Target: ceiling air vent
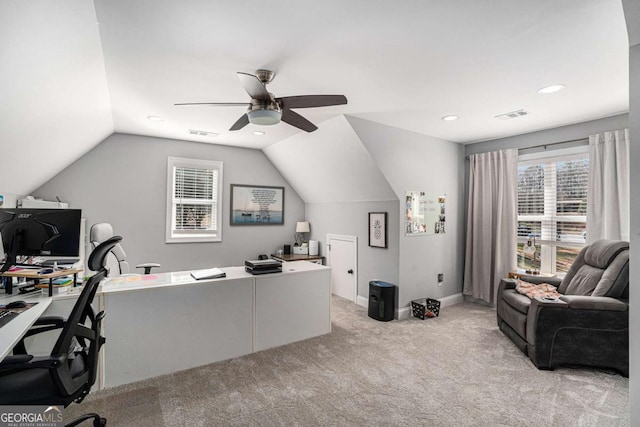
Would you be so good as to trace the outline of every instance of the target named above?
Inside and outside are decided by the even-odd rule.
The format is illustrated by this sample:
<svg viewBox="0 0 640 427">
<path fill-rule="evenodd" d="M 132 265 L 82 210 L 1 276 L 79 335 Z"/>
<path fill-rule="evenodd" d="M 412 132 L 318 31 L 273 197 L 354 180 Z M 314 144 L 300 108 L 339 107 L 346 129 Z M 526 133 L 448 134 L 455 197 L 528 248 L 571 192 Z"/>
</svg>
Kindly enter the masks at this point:
<svg viewBox="0 0 640 427">
<path fill-rule="evenodd" d="M 195 130 L 191 129 L 187 131 L 190 135 L 208 137 L 215 137 L 219 135 L 219 134 L 215 132 L 211 132 L 199 130 Z"/>
<path fill-rule="evenodd" d="M 501 120 L 505 120 L 517 118 L 528 115 L 527 111 L 523 109 L 518 110 L 494 116 L 496 118 Z"/>
</svg>

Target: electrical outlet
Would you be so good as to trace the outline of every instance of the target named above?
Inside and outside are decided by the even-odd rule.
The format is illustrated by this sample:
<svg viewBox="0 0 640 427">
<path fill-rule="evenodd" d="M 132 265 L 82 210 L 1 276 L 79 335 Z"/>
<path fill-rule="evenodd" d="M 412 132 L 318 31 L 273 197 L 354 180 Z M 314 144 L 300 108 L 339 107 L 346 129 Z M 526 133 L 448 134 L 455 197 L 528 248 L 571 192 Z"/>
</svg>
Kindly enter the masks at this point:
<svg viewBox="0 0 640 427">
<path fill-rule="evenodd" d="M 444 278 L 444 274 L 443 273 L 439 273 L 437 276 L 438 284 L 439 287 L 443 285 Z"/>
</svg>

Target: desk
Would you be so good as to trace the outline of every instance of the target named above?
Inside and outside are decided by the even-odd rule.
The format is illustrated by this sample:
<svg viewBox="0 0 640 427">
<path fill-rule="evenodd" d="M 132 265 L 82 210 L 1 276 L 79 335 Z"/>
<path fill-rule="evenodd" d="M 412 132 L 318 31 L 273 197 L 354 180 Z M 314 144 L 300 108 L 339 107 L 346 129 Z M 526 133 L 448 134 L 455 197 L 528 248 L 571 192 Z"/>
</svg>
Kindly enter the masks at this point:
<svg viewBox="0 0 640 427">
<path fill-rule="evenodd" d="M 45 296 L 41 293 L 16 296 L 3 296 L 0 300 L 0 304 L 4 305 L 17 300 L 23 300 L 29 303 L 38 303 L 22 313 L 0 328 L 0 361 L 9 354 L 13 348 L 26 333 L 35 322 L 44 312 L 48 308 L 52 301 L 52 299 Z"/>
<path fill-rule="evenodd" d="M 37 281 L 49 279 L 49 297 L 53 296 L 53 279 L 56 278 L 73 274 L 74 287 L 77 282 L 77 273 L 84 271 L 81 269 L 71 269 L 61 269 L 48 274 L 39 274 L 39 269 L 24 269 L 12 271 L 8 271 L 2 274 L 3 277 L 13 278 L 14 277 L 30 279 Z M 12 284 L 8 283 L 6 289 L 6 294 L 12 294 Z"/>
<path fill-rule="evenodd" d="M 307 261 L 312 262 L 318 264 L 324 264 L 324 257 L 319 255 L 297 254 L 288 254 L 278 255 L 272 254 L 271 256 L 272 258 L 282 262 L 301 261 Z"/>
<path fill-rule="evenodd" d="M 330 268 L 309 262 L 288 262 L 283 265 L 283 272 L 254 276 L 246 272 L 244 267 L 221 267 L 226 274 L 226 278 L 194 280 L 189 271 L 116 277 L 105 280 L 97 294 L 107 315 L 103 323 L 107 345 L 103 348 L 104 364 L 102 371 L 104 387 L 112 387 L 240 356 L 331 332 L 330 305 Z"/>
<path fill-rule="evenodd" d="M 108 343 L 102 348 L 97 387 L 102 388 L 112 387 L 240 356 L 328 333 L 331 329 L 330 309 L 331 305 L 330 268 L 310 262 L 289 262 L 283 264 L 283 272 L 254 276 L 246 272 L 244 267 L 223 267 L 226 278 L 194 280 L 188 271 L 108 278 L 101 283 L 93 303 L 98 311 L 105 310 L 107 315 L 103 322 L 103 331 Z M 43 302 L 24 312 L 0 329 L 0 341 L 5 355 L 41 314 L 67 317 L 81 288 L 73 288 L 67 293 L 48 298 L 44 295 L 1 296 L 0 301 L 4 303 L 20 299 Z M 26 343 L 33 352 L 50 351 L 53 341 L 47 342 L 45 337 L 38 337 L 38 342 Z"/>
</svg>

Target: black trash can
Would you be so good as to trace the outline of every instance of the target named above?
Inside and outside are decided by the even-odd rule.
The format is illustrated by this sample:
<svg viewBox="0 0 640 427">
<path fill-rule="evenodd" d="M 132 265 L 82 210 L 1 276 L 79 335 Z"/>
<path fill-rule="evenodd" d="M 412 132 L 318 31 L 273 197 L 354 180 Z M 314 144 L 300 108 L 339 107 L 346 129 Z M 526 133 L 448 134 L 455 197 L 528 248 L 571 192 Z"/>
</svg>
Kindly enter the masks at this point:
<svg viewBox="0 0 640 427">
<path fill-rule="evenodd" d="M 379 321 L 390 321 L 394 319 L 396 285 L 382 281 L 369 281 L 369 299 L 368 316 Z"/>
</svg>

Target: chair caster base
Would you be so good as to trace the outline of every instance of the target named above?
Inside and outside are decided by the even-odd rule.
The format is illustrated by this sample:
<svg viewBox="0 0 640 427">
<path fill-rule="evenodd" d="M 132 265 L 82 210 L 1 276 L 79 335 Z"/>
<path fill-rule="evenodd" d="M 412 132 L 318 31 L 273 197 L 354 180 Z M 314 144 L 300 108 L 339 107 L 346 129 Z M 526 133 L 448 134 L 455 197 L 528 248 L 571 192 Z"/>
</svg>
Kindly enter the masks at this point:
<svg viewBox="0 0 640 427">
<path fill-rule="evenodd" d="M 65 427 L 73 427 L 77 426 L 83 422 L 87 420 L 93 419 L 93 427 L 107 426 L 107 420 L 101 417 L 95 413 L 90 413 L 84 415 L 77 419 L 65 425 Z"/>
</svg>

